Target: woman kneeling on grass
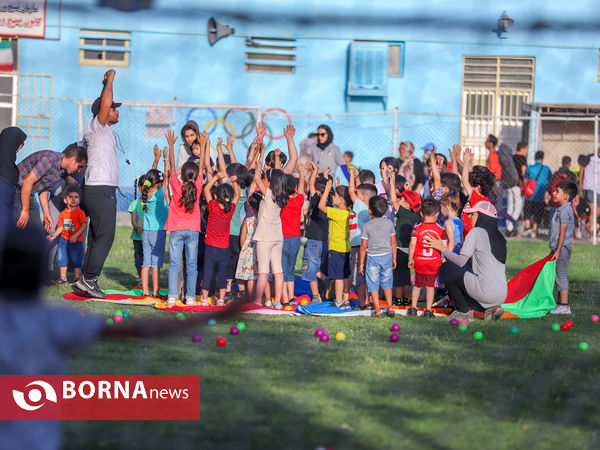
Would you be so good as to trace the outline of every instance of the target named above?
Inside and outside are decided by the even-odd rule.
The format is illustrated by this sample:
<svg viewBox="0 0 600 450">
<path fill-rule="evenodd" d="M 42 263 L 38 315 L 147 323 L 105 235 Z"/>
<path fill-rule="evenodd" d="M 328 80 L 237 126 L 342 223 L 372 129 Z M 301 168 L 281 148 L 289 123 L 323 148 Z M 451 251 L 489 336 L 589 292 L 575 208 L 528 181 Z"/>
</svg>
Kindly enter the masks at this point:
<svg viewBox="0 0 600 450">
<path fill-rule="evenodd" d="M 507 286 L 505 266 L 507 252 L 506 241 L 498 229 L 497 212 L 492 203 L 485 201 L 480 201 L 472 207 L 463 209 L 474 227 L 467 235 L 461 250 L 460 254 L 453 253 L 452 249 L 448 249 L 447 242 L 427 237 L 423 240 L 425 245 L 443 253 L 447 260 L 440 269 L 440 275 L 456 308 L 450 317 L 460 319 L 473 320 L 472 310 L 485 312 L 485 320 L 498 319 L 504 312 L 500 305 L 505 301 L 507 294 Z M 472 262 L 472 267 L 465 266 L 470 258 Z"/>
</svg>

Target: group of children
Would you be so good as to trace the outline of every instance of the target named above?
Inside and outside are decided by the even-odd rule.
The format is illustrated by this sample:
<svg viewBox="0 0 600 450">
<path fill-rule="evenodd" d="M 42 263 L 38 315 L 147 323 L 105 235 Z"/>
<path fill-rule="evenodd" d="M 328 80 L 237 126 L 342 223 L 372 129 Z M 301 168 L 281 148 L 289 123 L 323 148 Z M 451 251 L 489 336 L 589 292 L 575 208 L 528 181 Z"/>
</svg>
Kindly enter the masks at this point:
<svg viewBox="0 0 600 450">
<path fill-rule="evenodd" d="M 452 171 L 448 172 L 446 158 L 433 151 L 428 161 L 430 176 L 421 196 L 399 173 L 400 166 L 396 158 L 384 158 L 380 164 L 381 179 L 377 184 L 373 172 L 349 167 L 349 186 L 341 185 L 327 170 L 321 173 L 315 163 L 298 164 L 293 125 L 284 130 L 289 157 L 278 149 L 265 155 L 264 137 L 267 128 L 260 122 L 244 164 L 237 163 L 229 138 L 225 150 L 220 138 L 216 146 L 217 162 L 211 161 L 209 137 L 188 123 L 182 131 L 184 151 L 180 148 L 179 157 L 189 157 L 176 169 L 174 147 L 176 139 L 173 132 L 166 133 L 167 145 L 162 152 L 156 146 L 154 166 L 136 182 L 141 196 L 130 205 L 136 263 L 144 295 L 159 295 L 159 271 L 163 264 L 166 236 L 169 230 L 169 288 L 167 307 L 173 307 L 179 298 L 188 305 L 196 305 L 196 294 L 201 296 L 201 305 L 209 306 L 209 293 L 215 292 L 217 306 L 225 305 L 231 297 L 231 282 L 236 281 L 241 295 L 259 304 L 280 309 L 295 304 L 294 291 L 295 266 L 301 243 L 301 224 L 306 238 L 302 260 L 302 279 L 309 282 L 313 302 L 322 302 L 326 291 L 333 292 L 333 304 L 339 308 L 350 308 L 349 294 L 352 287 L 357 292 L 360 309 L 373 309 L 373 315 L 381 317 L 380 293 L 384 295 L 388 317 L 394 315 L 392 305 L 409 305 L 408 315 L 416 316 L 421 289 L 425 288 L 426 307 L 423 317 L 433 317 L 434 302 L 444 298 L 444 287 L 438 275 L 444 256 L 423 242 L 426 236 L 447 240 L 449 248 L 459 254 L 464 237 L 472 225 L 462 212 L 463 208 L 481 201 L 495 202 L 493 173 L 484 166 L 473 166 L 473 152 L 456 147 L 451 151 Z M 562 236 L 560 246 L 568 247 L 569 236 Z M 164 173 L 157 170 L 161 155 L 164 160 Z M 152 272 L 152 293 L 149 280 L 150 268 Z M 570 186 L 562 191 L 571 195 Z"/>
</svg>

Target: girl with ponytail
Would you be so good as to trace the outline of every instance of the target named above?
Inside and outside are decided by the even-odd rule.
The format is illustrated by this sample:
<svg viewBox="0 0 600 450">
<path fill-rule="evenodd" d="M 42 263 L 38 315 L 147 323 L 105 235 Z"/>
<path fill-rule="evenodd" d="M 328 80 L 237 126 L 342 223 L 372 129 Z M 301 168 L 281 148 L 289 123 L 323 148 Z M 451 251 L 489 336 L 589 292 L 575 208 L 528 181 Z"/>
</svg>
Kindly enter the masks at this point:
<svg viewBox="0 0 600 450">
<path fill-rule="evenodd" d="M 173 131 L 169 130 L 166 134 L 169 152 L 169 159 L 171 174 L 169 181 L 169 185 L 172 197 L 170 201 L 169 212 L 165 227 L 165 230 L 170 232 L 169 247 L 168 295 L 167 306 L 169 308 L 176 306 L 179 290 L 178 276 L 182 260 L 185 265 L 185 298 L 187 306 L 196 306 L 195 296 L 197 275 L 198 244 L 201 221 L 201 212 L 199 204 L 203 179 L 201 174 L 204 159 L 202 154 L 198 163 L 190 161 L 183 163 L 178 174 L 175 163 L 174 144 L 177 139 Z M 184 251 L 185 258 L 181 259 Z"/>
<path fill-rule="evenodd" d="M 159 292 L 160 269 L 163 264 L 166 236 L 164 228 L 168 213 L 168 192 L 163 187 L 165 176 L 162 172 L 153 168 L 146 173 L 141 190 L 141 203 L 143 207 L 143 232 L 142 239 L 143 257 L 141 273 L 142 291 L 144 296 L 149 296 L 149 281 L 150 267 L 152 269 L 153 296 L 158 297 Z M 167 149 L 163 148 L 164 172 L 168 175 L 167 154 Z M 160 151 L 157 151 L 158 157 L 160 159 Z"/>
</svg>

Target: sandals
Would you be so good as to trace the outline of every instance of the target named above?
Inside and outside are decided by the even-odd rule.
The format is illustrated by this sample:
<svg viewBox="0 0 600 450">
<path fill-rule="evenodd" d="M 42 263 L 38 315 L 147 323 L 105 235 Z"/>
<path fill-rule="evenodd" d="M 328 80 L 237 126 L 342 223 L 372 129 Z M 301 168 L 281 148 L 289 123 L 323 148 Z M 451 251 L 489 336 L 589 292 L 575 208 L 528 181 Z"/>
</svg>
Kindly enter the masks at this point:
<svg viewBox="0 0 600 450">
<path fill-rule="evenodd" d="M 272 307 L 279 310 L 283 309 L 283 306 L 281 302 L 277 302 L 272 305 Z"/>
</svg>

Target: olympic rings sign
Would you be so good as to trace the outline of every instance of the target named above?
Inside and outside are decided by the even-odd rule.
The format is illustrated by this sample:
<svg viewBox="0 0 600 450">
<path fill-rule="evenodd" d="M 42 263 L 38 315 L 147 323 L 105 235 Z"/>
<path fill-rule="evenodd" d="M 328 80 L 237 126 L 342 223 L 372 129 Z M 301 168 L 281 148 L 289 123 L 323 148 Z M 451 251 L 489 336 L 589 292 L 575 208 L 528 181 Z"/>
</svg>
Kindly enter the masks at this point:
<svg viewBox="0 0 600 450">
<path fill-rule="evenodd" d="M 263 116 L 263 122 L 265 122 L 265 117 L 269 114 L 275 112 L 279 112 L 287 117 L 288 125 L 292 125 L 292 121 L 290 116 L 284 109 L 278 108 L 270 108 L 265 111 L 265 112 Z M 278 140 L 283 138 L 285 134 L 283 134 L 279 136 L 271 136 L 269 131 L 266 135 L 266 136 L 274 140 Z"/>
<path fill-rule="evenodd" d="M 230 129 L 230 133 L 226 133 L 232 138 L 232 142 L 235 142 L 236 137 L 236 133 L 235 129 L 232 124 L 227 121 L 224 119 L 215 119 L 210 122 L 205 126 L 204 131 L 207 131 L 211 126 L 215 127 L 217 123 L 219 123 L 223 124 L 224 128 L 228 129 L 224 127 L 229 127 Z M 215 152 L 217 150 L 216 149 L 212 144 L 211 147 Z"/>
</svg>

